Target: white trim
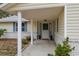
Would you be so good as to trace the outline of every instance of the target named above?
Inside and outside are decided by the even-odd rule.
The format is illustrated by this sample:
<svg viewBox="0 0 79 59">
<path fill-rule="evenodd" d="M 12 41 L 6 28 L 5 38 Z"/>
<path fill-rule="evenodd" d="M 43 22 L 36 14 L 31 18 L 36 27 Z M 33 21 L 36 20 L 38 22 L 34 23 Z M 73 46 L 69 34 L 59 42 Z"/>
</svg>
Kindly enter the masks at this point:
<svg viewBox="0 0 79 59">
<path fill-rule="evenodd" d="M 33 45 L 33 26 L 32 28 L 33 23 L 33 19 L 31 19 L 31 45 Z"/>
<path fill-rule="evenodd" d="M 21 50 L 22 46 L 21 35 L 21 26 L 22 28 L 21 23 L 21 18 L 22 20 L 21 12 L 18 11 L 18 41 L 17 39 L 18 46 L 17 44 L 18 48 L 17 46 L 17 52 L 18 56 L 21 56 Z"/>
<path fill-rule="evenodd" d="M 17 22 L 18 20 L 18 16 L 14 15 L 12 16 L 11 16 L 3 18 L 0 19 L 0 22 Z M 22 22 L 27 22 L 30 21 L 24 18 L 22 18 Z"/>
<path fill-rule="evenodd" d="M 52 4 L 49 3 L 47 4 L 42 4 L 32 5 L 28 6 L 28 5 L 21 6 L 17 6 L 13 8 L 8 9 L 7 11 L 16 11 L 21 10 L 25 10 L 38 9 L 44 8 L 57 7 L 61 7 L 65 5 L 63 4 L 54 4 L 50 3 Z M 27 7 L 26 8 L 26 6 L 27 6 Z"/>
<path fill-rule="evenodd" d="M 67 8 L 65 3 L 64 10 L 64 38 L 68 37 L 67 36 Z"/>
<path fill-rule="evenodd" d="M 0 5 L 0 9 L 1 8 L 7 5 L 9 3 L 4 3 Z"/>
</svg>

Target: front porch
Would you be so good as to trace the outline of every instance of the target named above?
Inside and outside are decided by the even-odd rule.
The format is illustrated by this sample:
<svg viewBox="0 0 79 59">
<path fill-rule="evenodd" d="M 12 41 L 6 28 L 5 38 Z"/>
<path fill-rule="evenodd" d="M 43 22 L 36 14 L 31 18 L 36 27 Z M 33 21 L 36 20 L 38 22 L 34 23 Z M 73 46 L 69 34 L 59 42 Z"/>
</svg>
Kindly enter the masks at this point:
<svg viewBox="0 0 79 59">
<path fill-rule="evenodd" d="M 22 56 L 23 55 L 36 55 L 40 56 L 38 55 L 43 55 L 45 56 L 52 51 L 52 48 L 53 50 L 55 46 L 54 42 L 55 43 L 57 44 L 62 42 L 63 41 L 65 36 L 65 32 L 64 28 L 66 25 L 64 21 L 65 21 L 65 17 L 63 16 L 65 16 L 65 12 L 64 5 L 62 6 L 56 5 L 55 7 L 52 3 L 53 6 L 49 7 L 51 5 L 46 6 L 48 5 L 44 6 L 46 5 L 37 6 L 37 9 L 36 6 L 34 10 L 34 8 L 30 9 L 27 9 L 27 8 L 23 10 L 22 9 L 18 10 L 20 9 L 16 10 L 11 10 L 15 12 L 11 12 L 11 14 L 16 14 L 18 15 L 18 19 L 17 23 L 18 25 L 18 30 L 17 34 L 18 34 L 17 38 L 18 38 L 17 42 L 18 46 L 17 47 L 17 54 L 20 55 L 21 55 L 21 51 L 22 51 L 21 46 L 22 48 L 22 42 L 21 44 L 22 40 L 21 40 L 22 38 L 22 34 L 23 36 L 21 29 L 22 31 L 21 27 L 22 29 L 21 23 L 22 25 L 22 17 L 30 21 L 28 22 L 27 23 L 27 33 L 30 33 L 31 39 L 31 43 L 30 47 L 29 47 L 22 52 Z M 53 41 L 50 40 L 50 36 L 54 37 L 51 39 L 55 40 Z M 47 40 L 41 40 L 43 39 L 49 39 Z M 41 35 L 41 38 L 38 38 L 38 36 L 40 37 Z M 36 39 L 35 41 L 33 40 Z M 27 34 L 26 35 L 27 37 Z"/>
<path fill-rule="evenodd" d="M 45 8 L 30 10 L 23 11 L 21 12 L 23 16 L 23 17 L 29 20 L 30 25 L 29 29 L 30 27 L 31 39 L 31 45 L 22 52 L 22 55 L 25 56 L 47 56 L 49 52 L 50 53 L 53 53 L 55 49 L 56 45 L 55 44 L 63 43 L 62 42 L 64 39 L 64 25 L 65 27 L 64 20 L 64 7 L 53 7 L 51 8 Z M 51 37 L 52 35 L 52 39 Z M 43 40 L 44 39 L 46 40 Z"/>
<path fill-rule="evenodd" d="M 55 45 L 54 41 L 48 40 L 35 40 L 33 45 L 30 46 L 25 49 L 22 53 L 23 56 L 47 56 L 49 52 L 50 53 L 53 53 L 55 49 L 56 46 Z"/>
</svg>

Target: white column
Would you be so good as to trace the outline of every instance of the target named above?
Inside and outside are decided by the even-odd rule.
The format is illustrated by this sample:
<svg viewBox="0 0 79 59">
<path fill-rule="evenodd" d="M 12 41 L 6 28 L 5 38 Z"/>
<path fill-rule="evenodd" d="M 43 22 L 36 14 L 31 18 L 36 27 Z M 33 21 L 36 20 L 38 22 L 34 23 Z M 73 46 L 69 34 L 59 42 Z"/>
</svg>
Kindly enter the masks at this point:
<svg viewBox="0 0 79 59">
<path fill-rule="evenodd" d="M 36 33 L 36 41 L 38 39 L 37 36 L 38 32 L 37 31 L 38 31 L 37 27 L 38 29 L 38 21 L 36 19 L 36 28 L 37 26 L 36 30 L 37 30 Z"/>
<path fill-rule="evenodd" d="M 67 36 L 67 8 L 65 3 L 64 10 L 64 38 L 68 37 Z"/>
<path fill-rule="evenodd" d="M 18 36 L 17 40 L 18 38 L 17 43 L 18 43 L 17 48 L 17 55 L 20 56 L 21 56 L 21 50 L 22 46 L 21 35 L 21 18 L 22 20 L 21 12 L 19 11 L 17 12 L 18 18 Z"/>
<path fill-rule="evenodd" d="M 33 19 L 31 19 L 31 45 L 33 45 Z"/>
</svg>

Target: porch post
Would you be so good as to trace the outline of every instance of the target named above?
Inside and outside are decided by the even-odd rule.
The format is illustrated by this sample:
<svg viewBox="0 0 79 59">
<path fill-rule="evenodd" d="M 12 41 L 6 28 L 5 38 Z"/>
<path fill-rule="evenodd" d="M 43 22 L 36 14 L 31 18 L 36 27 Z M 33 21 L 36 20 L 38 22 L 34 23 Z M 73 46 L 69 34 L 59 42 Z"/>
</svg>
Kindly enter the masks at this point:
<svg viewBox="0 0 79 59">
<path fill-rule="evenodd" d="M 18 36 L 17 40 L 18 38 L 17 43 L 18 43 L 17 48 L 17 55 L 20 56 L 21 56 L 21 49 L 22 45 L 21 36 L 21 17 L 22 19 L 21 12 L 19 11 L 17 12 L 18 18 Z"/>
<path fill-rule="evenodd" d="M 67 8 L 65 3 L 64 10 L 64 37 L 66 40 L 67 34 Z"/>
<path fill-rule="evenodd" d="M 33 25 L 32 27 L 33 23 L 33 19 L 31 19 L 31 45 L 33 45 Z"/>
</svg>

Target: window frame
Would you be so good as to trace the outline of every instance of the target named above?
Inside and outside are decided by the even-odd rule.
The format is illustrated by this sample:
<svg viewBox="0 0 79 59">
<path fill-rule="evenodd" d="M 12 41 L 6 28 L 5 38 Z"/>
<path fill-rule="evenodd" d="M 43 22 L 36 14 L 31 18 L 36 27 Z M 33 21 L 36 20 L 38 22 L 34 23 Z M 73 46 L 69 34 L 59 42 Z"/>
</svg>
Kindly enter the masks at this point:
<svg viewBox="0 0 79 59">
<path fill-rule="evenodd" d="M 43 30 L 48 30 L 48 23 L 43 23 Z"/>
<path fill-rule="evenodd" d="M 23 22 L 22 22 L 21 26 L 23 27 L 21 28 L 22 32 L 27 32 L 27 22 Z M 17 32 L 18 30 L 18 26 L 17 22 L 14 22 L 13 25 L 13 32 Z M 24 23 L 24 26 L 22 24 Z M 23 29 L 24 28 L 24 31 Z"/>
</svg>

